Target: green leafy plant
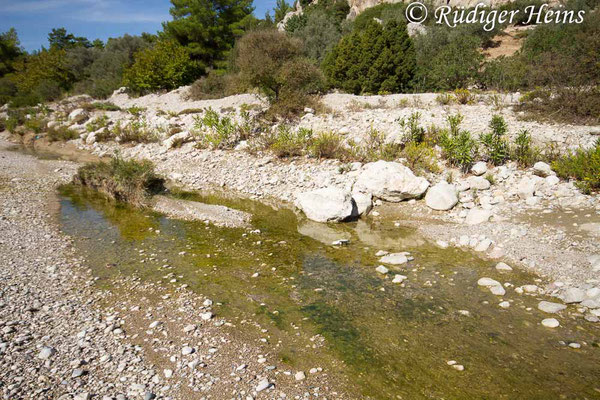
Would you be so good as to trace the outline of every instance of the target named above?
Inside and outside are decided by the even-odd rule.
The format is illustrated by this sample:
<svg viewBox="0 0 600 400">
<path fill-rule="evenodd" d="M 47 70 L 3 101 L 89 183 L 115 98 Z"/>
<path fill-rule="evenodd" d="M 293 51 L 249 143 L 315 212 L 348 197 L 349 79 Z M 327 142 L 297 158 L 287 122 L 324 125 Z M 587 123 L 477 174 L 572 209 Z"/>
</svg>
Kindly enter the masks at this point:
<svg viewBox="0 0 600 400">
<path fill-rule="evenodd" d="M 298 156 L 302 156 L 312 139 L 313 135 L 313 131 L 305 128 L 300 128 L 296 131 L 293 131 L 288 125 L 280 125 L 276 133 L 271 140 L 270 149 L 280 158 Z"/>
<path fill-rule="evenodd" d="M 407 143 L 420 143 L 425 140 L 426 130 L 420 125 L 421 113 L 417 112 L 413 112 L 407 119 L 400 119 L 400 125 L 405 132 L 403 140 Z"/>
<path fill-rule="evenodd" d="M 86 129 L 89 133 L 97 131 L 104 128 L 108 127 L 109 121 L 109 119 L 107 115 L 102 115 L 97 117 L 92 120 L 86 125 Z"/>
<path fill-rule="evenodd" d="M 233 122 L 231 118 L 226 116 L 222 117 L 210 107 L 202 117 L 195 117 L 195 122 L 193 131 L 195 135 L 199 137 L 199 146 L 213 148 L 213 149 L 222 148 L 232 148 L 239 140 L 238 129 L 238 125 Z"/>
<path fill-rule="evenodd" d="M 457 103 L 463 105 L 469 105 L 474 103 L 475 101 L 475 96 L 467 89 L 459 88 L 454 90 L 453 95 L 454 93 L 454 98 Z"/>
<path fill-rule="evenodd" d="M 64 142 L 76 139 L 80 136 L 78 132 L 68 127 L 63 125 L 58 126 L 49 128 L 46 134 L 46 136 L 49 142 L 55 142 L 60 141 Z"/>
<path fill-rule="evenodd" d="M 465 172 L 470 169 L 477 155 L 477 142 L 468 131 L 459 129 L 463 118 L 461 114 L 447 116 L 447 120 L 450 128 L 441 132 L 439 136 L 439 143 L 442 149 L 442 155 L 449 161 L 451 165 L 459 167 Z"/>
<path fill-rule="evenodd" d="M 499 115 L 494 115 L 489 125 L 491 132 L 480 135 L 480 140 L 484 148 L 484 154 L 488 161 L 492 162 L 495 165 L 500 165 L 506 162 L 510 155 L 509 143 L 505 137 L 508 129 L 508 127 L 503 117 Z"/>
<path fill-rule="evenodd" d="M 338 159 L 345 159 L 347 155 L 345 146 L 343 136 L 335 132 L 328 131 L 326 132 L 321 132 L 314 136 L 310 144 L 310 154 L 320 159 L 322 158 L 331 159 L 337 158 Z"/>
<path fill-rule="evenodd" d="M 539 156 L 538 151 L 532 147 L 531 140 L 531 136 L 528 130 L 521 130 L 515 139 L 514 148 L 513 146 L 511 158 L 517 162 L 519 166 L 524 167 L 529 167 L 533 165 L 537 160 Z"/>
<path fill-rule="evenodd" d="M 600 138 L 593 147 L 589 149 L 579 149 L 564 156 L 559 158 L 552 163 L 552 167 L 559 177 L 566 179 L 573 179 L 577 181 L 577 185 L 582 192 L 589 193 L 600 190 Z"/>
<path fill-rule="evenodd" d="M 118 139 L 120 143 L 151 143 L 160 141 L 157 133 L 149 128 L 146 119 L 137 119 L 139 120 L 134 120 L 123 126 L 119 123 L 116 124 L 112 131 L 112 136 Z"/>
<path fill-rule="evenodd" d="M 446 93 L 441 93 L 436 96 L 436 102 L 441 105 L 448 105 L 452 104 L 454 100 L 454 96 L 452 94 Z"/>
<path fill-rule="evenodd" d="M 408 165 L 413 171 L 420 172 L 431 172 L 436 173 L 441 171 L 437 163 L 435 151 L 425 143 L 409 142 L 402 151 L 402 157 L 405 158 Z"/>
</svg>

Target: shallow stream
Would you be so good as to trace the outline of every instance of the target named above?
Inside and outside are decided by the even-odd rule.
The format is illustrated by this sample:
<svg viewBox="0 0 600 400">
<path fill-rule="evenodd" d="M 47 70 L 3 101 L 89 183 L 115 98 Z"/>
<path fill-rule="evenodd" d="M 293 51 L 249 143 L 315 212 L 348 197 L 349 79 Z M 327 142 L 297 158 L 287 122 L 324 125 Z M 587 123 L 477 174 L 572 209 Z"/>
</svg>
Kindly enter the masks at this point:
<svg viewBox="0 0 600 400">
<path fill-rule="evenodd" d="M 534 283 L 537 277 L 516 271 L 501 274 L 494 269 L 495 262 L 481 260 L 471 253 L 455 249 L 440 250 L 410 229 L 396 227 L 392 221 L 377 223 L 368 220 L 334 226 L 314 223 L 300 219 L 289 209 L 275 209 L 262 203 L 228 197 L 182 193 L 181 197 L 240 209 L 253 214 L 253 233 L 246 229 L 220 228 L 198 222 L 179 221 L 111 202 L 92 192 L 68 185 L 60 191 L 61 204 L 60 221 L 63 230 L 74 238 L 102 286 L 109 289 L 114 278 L 123 275 L 164 283 L 166 274 L 173 273 L 177 281 L 221 304 L 215 311 L 219 316 L 232 320 L 253 320 L 269 330 L 269 339 L 280 360 L 291 368 L 307 370 L 318 366 L 331 373 L 345 376 L 357 387 L 347 390 L 358 398 L 389 399 L 583 399 L 600 398 L 600 350 L 598 346 L 598 327 L 574 315 L 576 308 L 557 316 L 562 326 L 555 329 L 544 328 L 539 322 L 548 316 L 535 308 L 542 296 L 518 295 L 510 286 L 502 298 L 492 295 L 488 289 L 477 287 L 477 279 L 485 276 L 517 286 Z M 415 260 L 398 268 L 391 266 L 387 278 L 374 270 L 379 264 L 374 254 L 380 250 L 394 252 L 409 251 Z M 343 238 L 351 240 L 349 246 L 335 247 L 330 242 Z M 403 284 L 391 283 L 396 272 L 409 278 Z M 465 367 L 461 372 L 447 364 L 451 359 Z M 498 304 L 503 300 L 510 301 L 510 307 L 503 310 Z M 568 347 L 572 341 L 581 344 L 580 350 Z"/>
</svg>

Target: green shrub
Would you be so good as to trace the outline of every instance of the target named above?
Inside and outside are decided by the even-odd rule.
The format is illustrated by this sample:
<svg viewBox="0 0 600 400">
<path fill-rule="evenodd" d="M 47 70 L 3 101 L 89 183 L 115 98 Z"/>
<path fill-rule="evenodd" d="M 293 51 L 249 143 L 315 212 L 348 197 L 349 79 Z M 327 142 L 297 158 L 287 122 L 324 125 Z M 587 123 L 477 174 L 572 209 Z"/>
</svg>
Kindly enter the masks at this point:
<svg viewBox="0 0 600 400">
<path fill-rule="evenodd" d="M 80 136 L 78 132 L 64 125 L 60 125 L 55 127 L 49 128 L 46 134 L 46 136 L 49 142 L 55 142 L 59 141 L 64 142 L 76 139 Z"/>
<path fill-rule="evenodd" d="M 95 102 L 90 105 L 92 109 L 96 110 L 105 111 L 121 111 L 121 108 L 113 103 L 109 102 Z"/>
<path fill-rule="evenodd" d="M 334 18 L 325 10 L 318 10 L 306 13 L 307 17 L 304 25 L 296 28 L 293 32 L 293 36 L 299 38 L 303 41 L 307 57 L 319 64 L 323 61 L 326 55 L 338 42 L 342 35 L 339 21 Z M 312 5 L 309 9 L 315 8 Z M 348 4 L 344 0 L 343 4 Z"/>
<path fill-rule="evenodd" d="M 507 161 L 510 155 L 509 150 L 509 144 L 505 136 L 508 129 L 507 125 L 503 117 L 499 115 L 494 115 L 489 125 L 491 132 L 480 135 L 480 140 L 484 148 L 484 155 L 488 161 L 496 165 L 500 165 Z"/>
<path fill-rule="evenodd" d="M 39 134 L 46 130 L 47 126 L 47 121 L 41 117 L 33 116 L 25 120 L 24 125 L 25 127 L 36 134 Z"/>
<path fill-rule="evenodd" d="M 104 115 L 97 117 L 91 121 L 86 125 L 86 129 L 89 133 L 97 131 L 103 128 L 107 128 L 109 124 L 109 120 L 108 116 Z"/>
<path fill-rule="evenodd" d="M 452 116 L 448 116 L 447 120 L 449 124 L 449 129 L 441 132 L 439 138 L 439 143 L 442 149 L 442 155 L 449 161 L 451 165 L 459 167 L 465 172 L 470 169 L 477 155 L 477 141 L 471 136 L 470 132 L 460 129 L 460 125 L 463 119 L 463 115 L 457 114 Z"/>
<path fill-rule="evenodd" d="M 416 35 L 415 40 L 416 62 L 415 77 L 413 83 L 413 87 L 420 91 L 433 90 L 453 90 L 459 88 L 467 88 L 478 79 L 483 56 L 480 51 L 482 44 L 481 38 L 472 34 L 467 34 L 462 26 L 451 28 L 440 26 L 429 26 L 427 35 Z"/>
<path fill-rule="evenodd" d="M 528 130 L 521 130 L 515 139 L 515 143 L 512 152 L 511 158 L 517 162 L 519 166 L 524 167 L 530 167 L 537 161 L 538 157 L 538 152 L 532 147 L 531 142 L 531 136 Z"/>
<path fill-rule="evenodd" d="M 239 141 L 238 128 L 237 124 L 233 122 L 230 117 L 220 117 L 218 113 L 209 108 L 202 117 L 196 117 L 193 131 L 196 136 L 199 136 L 199 145 L 203 147 L 208 147 L 213 149 L 222 148 L 220 149 L 232 148 Z"/>
<path fill-rule="evenodd" d="M 386 142 L 385 134 L 375 129 L 370 129 L 370 130 L 365 141 L 359 145 L 353 143 L 349 143 L 355 158 L 361 161 L 366 162 L 381 160 L 392 161 L 397 159 L 400 157 L 403 145 L 399 143 L 392 143 Z"/>
<path fill-rule="evenodd" d="M 420 126 L 421 113 L 417 112 L 413 112 L 407 119 L 401 119 L 400 124 L 403 129 L 405 133 L 403 138 L 406 143 L 420 143 L 424 141 L 426 132 L 424 128 Z"/>
<path fill-rule="evenodd" d="M 188 93 L 188 97 L 192 100 L 201 100 L 221 98 L 244 92 L 245 88 L 237 74 L 231 73 L 227 73 L 224 71 L 210 70 L 206 76 L 204 76 L 197 80 L 192 84 Z"/>
<path fill-rule="evenodd" d="M 74 183 L 95 189 L 116 200 L 131 203 L 138 206 L 144 206 L 151 195 L 158 193 L 164 190 L 164 179 L 156 174 L 153 163 L 147 160 L 140 161 L 132 160 L 126 161 L 117 155 L 109 162 L 102 162 L 89 163 L 79 168 L 77 175 L 74 178 Z"/>
<path fill-rule="evenodd" d="M 406 159 L 408 166 L 417 173 L 428 172 L 439 173 L 440 169 L 437 163 L 436 155 L 434 149 L 425 143 L 410 142 L 403 148 L 401 156 Z"/>
<path fill-rule="evenodd" d="M 327 132 L 321 132 L 312 138 L 309 148 L 310 154 L 320 159 L 339 159 L 343 160 L 347 158 L 348 154 L 345 146 L 343 136 L 333 131 L 329 131 Z"/>
<path fill-rule="evenodd" d="M 134 106 L 128 107 L 126 111 L 130 114 L 136 117 L 140 117 L 147 109 L 144 107 Z"/>
<path fill-rule="evenodd" d="M 436 102 L 441 105 L 448 105 L 452 104 L 455 99 L 453 95 L 448 93 L 441 93 L 436 96 Z"/>
<path fill-rule="evenodd" d="M 521 102 L 515 109 L 526 112 L 529 117 L 537 120 L 546 121 L 576 124 L 596 124 L 600 123 L 600 86 L 594 87 L 577 87 L 559 88 L 554 90 L 550 89 L 538 89 L 530 92 L 521 98 Z"/>
<path fill-rule="evenodd" d="M 191 60 L 187 50 L 173 40 L 161 40 L 154 44 L 154 46 L 136 53 L 134 65 L 124 71 L 124 84 L 133 92 L 137 94 L 143 94 L 159 90 L 171 90 L 190 83 L 198 76 L 202 73 L 202 69 L 197 62 Z"/>
<path fill-rule="evenodd" d="M 372 21 L 362 30 L 354 30 L 351 34 L 344 37 L 339 42 L 326 57 L 323 64 L 323 69 L 330 85 L 348 92 L 356 94 L 367 93 L 397 93 L 407 91 L 414 76 L 415 64 L 415 55 L 412 41 L 408 35 L 405 22 L 390 21 L 383 28 L 379 23 Z"/>
<path fill-rule="evenodd" d="M 258 30 L 245 35 L 236 43 L 236 56 L 235 64 L 239 71 L 242 81 L 252 87 L 256 87 L 266 95 L 272 107 L 271 114 L 287 117 L 299 113 L 311 100 L 311 94 L 317 93 L 322 85 L 321 73 L 315 66 L 303 57 L 302 42 L 276 30 Z"/>
<path fill-rule="evenodd" d="M 270 148 L 275 154 L 277 157 L 281 158 L 299 156 L 303 155 L 306 149 L 310 143 L 313 136 L 312 130 L 301 128 L 294 132 L 288 125 L 280 125 L 276 133 L 271 139 Z"/>
<path fill-rule="evenodd" d="M 475 97 L 468 89 L 458 88 L 460 89 L 455 89 L 453 93 L 454 94 L 454 98 L 458 104 L 465 105 L 469 105 L 474 103 L 475 101 Z"/>
<path fill-rule="evenodd" d="M 589 193 L 600 189 L 600 140 L 598 140 L 593 148 L 585 150 L 580 149 L 558 159 L 552 163 L 552 167 L 559 177 L 566 179 L 573 179 L 577 181 L 577 186 L 585 193 Z"/>
<path fill-rule="evenodd" d="M 160 141 L 157 133 L 149 128 L 145 119 L 141 119 L 139 120 L 134 120 L 123 126 L 118 122 L 112 130 L 112 136 L 118 139 L 120 143 L 151 143 Z"/>
</svg>

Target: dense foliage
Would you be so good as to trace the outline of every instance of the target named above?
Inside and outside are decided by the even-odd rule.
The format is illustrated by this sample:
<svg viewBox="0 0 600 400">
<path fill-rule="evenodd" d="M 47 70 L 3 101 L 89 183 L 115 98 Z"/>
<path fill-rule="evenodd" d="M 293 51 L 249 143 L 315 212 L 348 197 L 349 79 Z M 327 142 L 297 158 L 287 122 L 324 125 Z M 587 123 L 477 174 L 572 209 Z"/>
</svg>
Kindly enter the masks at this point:
<svg viewBox="0 0 600 400">
<path fill-rule="evenodd" d="M 390 21 L 384 27 L 372 20 L 363 30 L 356 30 L 341 40 L 326 57 L 323 68 L 329 82 L 333 86 L 355 94 L 366 93 L 392 93 L 403 92 L 407 90 L 413 78 L 415 69 L 415 56 L 413 44 L 407 33 L 406 24 L 402 22 Z"/>
</svg>

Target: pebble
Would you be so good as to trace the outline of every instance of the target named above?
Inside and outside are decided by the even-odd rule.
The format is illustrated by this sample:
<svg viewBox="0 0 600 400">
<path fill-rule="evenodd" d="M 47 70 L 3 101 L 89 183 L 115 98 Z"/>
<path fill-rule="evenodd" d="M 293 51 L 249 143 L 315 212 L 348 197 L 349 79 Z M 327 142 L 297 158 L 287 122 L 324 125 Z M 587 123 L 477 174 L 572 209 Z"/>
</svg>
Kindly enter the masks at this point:
<svg viewBox="0 0 600 400">
<path fill-rule="evenodd" d="M 554 318 L 548 318 L 541 321 L 542 325 L 549 328 L 555 328 L 559 326 L 560 324 L 558 320 Z"/>
<path fill-rule="evenodd" d="M 389 271 L 389 269 L 382 265 L 381 265 L 376 268 L 376 271 L 381 274 L 387 274 Z"/>
<path fill-rule="evenodd" d="M 301 381 L 305 379 L 306 377 L 305 373 L 302 371 L 297 371 L 294 376 L 296 381 Z"/>
<path fill-rule="evenodd" d="M 262 379 L 255 388 L 256 393 L 257 392 L 261 392 L 271 387 L 271 384 L 268 379 L 264 378 L 266 379 Z"/>
</svg>

